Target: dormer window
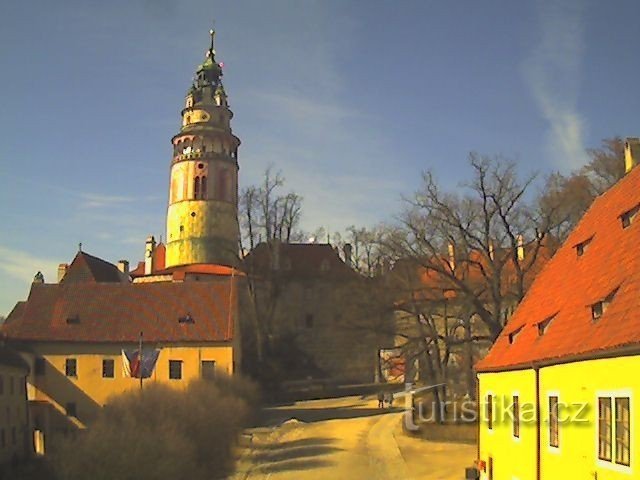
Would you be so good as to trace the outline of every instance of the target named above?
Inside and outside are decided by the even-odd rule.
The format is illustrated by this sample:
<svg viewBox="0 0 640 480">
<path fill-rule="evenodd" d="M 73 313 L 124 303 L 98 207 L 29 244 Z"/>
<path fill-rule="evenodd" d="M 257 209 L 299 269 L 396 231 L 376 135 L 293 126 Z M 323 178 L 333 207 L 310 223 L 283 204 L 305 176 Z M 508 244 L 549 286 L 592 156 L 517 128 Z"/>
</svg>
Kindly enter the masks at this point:
<svg viewBox="0 0 640 480">
<path fill-rule="evenodd" d="M 590 244 L 593 238 L 593 236 L 586 240 L 575 245 L 574 248 L 576 249 L 576 253 L 578 257 L 583 256 Z"/>
<path fill-rule="evenodd" d="M 74 316 L 67 317 L 66 322 L 68 324 L 78 324 L 80 323 L 80 319 L 78 315 L 74 315 Z"/>
<path fill-rule="evenodd" d="M 511 344 L 513 344 L 523 329 L 524 326 L 521 326 L 515 330 L 508 335 L 510 345 Z"/>
<path fill-rule="evenodd" d="M 537 324 L 538 332 L 538 336 L 543 336 L 547 331 L 549 327 L 555 318 L 557 314 L 555 314 L 551 316 L 542 321 Z"/>
<path fill-rule="evenodd" d="M 616 288 L 603 299 L 591 305 L 592 318 L 594 321 L 600 319 L 607 309 L 609 305 L 613 300 L 619 288 Z"/>
<path fill-rule="evenodd" d="M 628 228 L 636 219 L 640 210 L 640 205 L 638 205 L 633 208 L 623 213 L 620 217 L 622 228 Z"/>
<path fill-rule="evenodd" d="M 195 321 L 193 317 L 189 314 L 186 315 L 178 318 L 178 323 L 183 324 L 191 324 L 195 323 Z"/>
</svg>

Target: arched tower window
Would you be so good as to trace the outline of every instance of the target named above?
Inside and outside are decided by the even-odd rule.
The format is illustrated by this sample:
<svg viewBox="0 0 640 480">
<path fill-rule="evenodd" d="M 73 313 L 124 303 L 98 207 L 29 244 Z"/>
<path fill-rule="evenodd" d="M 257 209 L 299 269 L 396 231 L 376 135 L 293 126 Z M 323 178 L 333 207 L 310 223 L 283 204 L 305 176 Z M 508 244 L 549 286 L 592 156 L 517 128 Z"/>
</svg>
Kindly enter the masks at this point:
<svg viewBox="0 0 640 480">
<path fill-rule="evenodd" d="M 199 199 L 200 197 L 201 191 L 201 180 L 199 176 L 196 176 L 194 180 L 194 197 L 195 199 Z"/>
<path fill-rule="evenodd" d="M 207 176 L 205 175 L 204 174 L 201 178 L 201 198 L 203 199 L 207 199 Z"/>
</svg>

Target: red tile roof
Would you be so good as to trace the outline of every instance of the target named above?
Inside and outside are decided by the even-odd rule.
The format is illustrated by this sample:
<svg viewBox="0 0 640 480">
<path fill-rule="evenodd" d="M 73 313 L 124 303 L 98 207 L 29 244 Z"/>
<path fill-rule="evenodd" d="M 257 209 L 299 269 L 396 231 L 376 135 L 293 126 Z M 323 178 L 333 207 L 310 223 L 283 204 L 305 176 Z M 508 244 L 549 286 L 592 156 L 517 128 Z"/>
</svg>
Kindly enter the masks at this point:
<svg viewBox="0 0 640 480">
<path fill-rule="evenodd" d="M 167 282 L 134 284 L 130 283 L 117 283 L 33 284 L 27 301 L 23 308 L 14 310 L 0 330 L 11 340 L 36 341 L 105 342 L 136 342 L 142 330 L 146 341 L 161 342 L 194 342 L 228 341 L 234 337 L 233 318 L 237 311 L 235 287 L 231 287 L 231 276 L 216 281 L 175 283 Z M 189 316 L 193 319 L 194 323 L 179 323 L 179 318 Z"/>
<path fill-rule="evenodd" d="M 90 282 L 94 283 L 113 282 L 123 282 L 123 276 L 116 266 L 99 258 L 81 251 L 76 254 L 73 260 L 63 278 L 61 283 L 67 283 Z"/>
<path fill-rule="evenodd" d="M 640 213 L 628 228 L 623 228 L 620 216 L 640 204 L 640 168 L 636 167 L 608 191 L 597 198 L 566 241 L 536 279 L 522 302 L 486 357 L 475 366 L 478 371 L 493 371 L 530 366 L 536 363 L 553 363 L 575 358 L 595 357 L 609 351 L 640 345 Z M 593 320 L 591 306 L 607 297 L 614 289 L 619 289 L 599 320 Z M 579 257 L 576 246 L 591 239 L 583 254 Z M 538 324 L 554 317 L 540 336 Z"/>
<path fill-rule="evenodd" d="M 156 273 L 157 272 L 165 269 L 166 247 L 163 243 L 159 243 L 155 248 L 153 252 L 152 273 Z M 133 278 L 145 275 L 145 261 L 138 262 L 137 267 L 129 272 L 129 275 Z"/>
</svg>

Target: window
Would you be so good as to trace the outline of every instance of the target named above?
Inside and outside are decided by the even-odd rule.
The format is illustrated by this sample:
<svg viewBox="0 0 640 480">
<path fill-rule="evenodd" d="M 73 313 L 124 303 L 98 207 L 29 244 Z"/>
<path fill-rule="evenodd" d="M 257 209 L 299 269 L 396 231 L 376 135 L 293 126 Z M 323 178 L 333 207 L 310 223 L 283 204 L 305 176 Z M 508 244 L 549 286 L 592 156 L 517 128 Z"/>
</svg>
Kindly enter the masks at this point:
<svg viewBox="0 0 640 480">
<path fill-rule="evenodd" d="M 559 424 L 558 420 L 559 416 L 559 404 L 557 396 L 549 396 L 549 445 L 552 447 L 559 448 Z"/>
<path fill-rule="evenodd" d="M 103 359 L 102 364 L 102 377 L 105 378 L 114 378 L 114 360 L 112 359 Z"/>
<path fill-rule="evenodd" d="M 512 406 L 513 410 L 513 436 L 519 439 L 520 435 L 520 415 L 519 400 L 519 396 L 515 395 L 513 397 L 513 402 Z"/>
<path fill-rule="evenodd" d="M 178 323 L 183 324 L 191 324 L 195 323 L 195 322 L 194 318 L 190 315 L 190 313 L 185 314 L 187 315 L 178 318 Z"/>
<path fill-rule="evenodd" d="M 488 465 L 487 469 L 488 473 L 488 480 L 493 480 L 494 478 L 494 472 L 493 457 L 489 457 L 488 461 Z"/>
<path fill-rule="evenodd" d="M 194 197 L 195 199 L 199 199 L 200 197 L 200 188 L 201 182 L 200 177 L 195 177 L 194 182 Z"/>
<path fill-rule="evenodd" d="M 640 205 L 638 205 L 633 208 L 625 212 L 620 216 L 622 228 L 627 228 L 633 224 L 640 210 Z"/>
<path fill-rule="evenodd" d="M 586 240 L 575 245 L 574 248 L 576 249 L 576 253 L 578 257 L 583 256 L 587 249 L 593 238 L 594 237 L 591 237 Z"/>
<path fill-rule="evenodd" d="M 540 321 L 537 325 L 538 331 L 538 335 L 540 336 L 544 335 L 547 331 L 550 325 L 554 319 L 556 315 L 555 313 L 553 316 L 549 317 L 541 322 Z"/>
<path fill-rule="evenodd" d="M 65 375 L 68 377 L 77 377 L 77 360 L 75 359 L 66 359 L 65 362 Z"/>
<path fill-rule="evenodd" d="M 201 178 L 201 199 L 206 199 L 207 197 L 207 176 L 205 175 L 204 174 Z"/>
<path fill-rule="evenodd" d="M 591 305 L 592 315 L 592 319 L 596 320 L 600 319 L 607 309 L 609 305 L 613 300 L 618 290 L 618 287 L 611 292 L 603 299 Z"/>
<path fill-rule="evenodd" d="M 215 379 L 216 373 L 216 362 L 211 360 L 203 360 L 201 363 L 201 374 L 202 378 L 207 379 Z"/>
<path fill-rule="evenodd" d="M 0 428 L 0 446 L 3 448 L 7 447 L 6 446 L 6 442 L 5 431 L 3 427 L 1 430 Z"/>
<path fill-rule="evenodd" d="M 10 376 L 9 379 L 9 393 L 10 395 L 14 395 L 15 391 L 15 380 L 13 376 Z"/>
<path fill-rule="evenodd" d="M 0 375 L 0 395 L 4 394 L 4 379 L 2 375 Z"/>
<path fill-rule="evenodd" d="M 17 428 L 13 427 L 11 429 L 11 441 L 12 445 L 15 445 L 17 442 L 16 429 Z"/>
<path fill-rule="evenodd" d="M 514 343 L 516 339 L 523 329 L 524 326 L 521 326 L 509 334 L 508 339 L 509 337 L 509 343 L 512 344 Z"/>
<path fill-rule="evenodd" d="M 611 461 L 612 457 L 612 405 L 611 398 L 601 397 L 598 400 L 598 458 L 602 460 Z"/>
<path fill-rule="evenodd" d="M 178 380 L 182 379 L 182 363 L 184 363 L 180 360 L 169 360 L 169 379 L 176 380 Z"/>
<path fill-rule="evenodd" d="M 615 463 L 628 466 L 630 465 L 630 400 L 627 396 L 626 398 L 615 398 Z"/>
<path fill-rule="evenodd" d="M 34 371 L 35 375 L 39 375 L 40 376 L 45 375 L 46 369 L 46 363 L 44 358 L 40 357 L 39 357 L 35 359 L 34 366 Z"/>
<path fill-rule="evenodd" d="M 486 415 L 487 419 L 488 429 L 491 430 L 493 429 L 493 395 L 488 395 L 487 398 L 487 410 Z"/>
<path fill-rule="evenodd" d="M 314 318 L 313 314 L 307 314 L 305 318 L 305 324 L 306 328 L 310 329 L 313 328 L 314 322 Z"/>
<path fill-rule="evenodd" d="M 77 324 L 81 323 L 80 322 L 80 319 L 78 315 L 74 315 L 66 318 L 66 323 L 70 325 Z"/>
<path fill-rule="evenodd" d="M 77 419 L 77 410 L 76 403 L 74 402 L 67 402 L 65 406 L 66 415 L 70 417 L 76 417 Z"/>
</svg>

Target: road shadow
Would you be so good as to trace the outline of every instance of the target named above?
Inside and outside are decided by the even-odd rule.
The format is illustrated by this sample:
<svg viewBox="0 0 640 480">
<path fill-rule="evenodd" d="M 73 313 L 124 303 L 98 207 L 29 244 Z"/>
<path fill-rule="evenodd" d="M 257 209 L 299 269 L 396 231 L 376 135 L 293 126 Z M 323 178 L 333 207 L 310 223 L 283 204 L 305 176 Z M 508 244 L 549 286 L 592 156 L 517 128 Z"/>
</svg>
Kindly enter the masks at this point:
<svg viewBox="0 0 640 480">
<path fill-rule="evenodd" d="M 287 421 L 285 420 L 294 419 L 307 423 L 311 423 L 330 420 L 343 419 L 349 419 L 369 417 L 405 411 L 403 408 L 365 408 L 343 407 L 315 408 L 302 408 L 298 406 L 291 407 L 267 408 L 263 411 L 263 422 L 267 425 L 272 426 Z"/>
<path fill-rule="evenodd" d="M 328 455 L 344 450 L 332 445 L 336 440 L 332 438 L 317 437 L 287 441 L 266 445 L 254 445 L 255 452 L 252 456 L 253 463 L 258 465 L 254 470 L 264 474 L 271 474 L 288 471 L 303 471 L 330 466 L 334 463 L 327 459 Z"/>
</svg>

